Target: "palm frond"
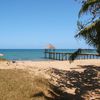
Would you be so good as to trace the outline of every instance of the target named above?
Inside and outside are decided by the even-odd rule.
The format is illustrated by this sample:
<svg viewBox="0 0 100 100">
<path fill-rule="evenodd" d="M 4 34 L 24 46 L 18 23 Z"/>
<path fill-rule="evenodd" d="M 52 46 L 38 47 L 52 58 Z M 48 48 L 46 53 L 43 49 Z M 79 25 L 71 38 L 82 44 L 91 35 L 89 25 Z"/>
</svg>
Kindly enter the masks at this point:
<svg viewBox="0 0 100 100">
<path fill-rule="evenodd" d="M 83 29 L 76 35 L 75 36 L 76 38 L 80 38 L 81 37 L 86 40 L 86 43 L 93 46 L 97 46 L 95 45 L 100 43 L 100 19 L 99 19 L 97 20 L 93 23 Z"/>
<path fill-rule="evenodd" d="M 78 50 L 71 54 L 69 58 L 70 63 L 74 61 L 79 55 L 80 54 L 82 53 L 82 49 L 78 49 Z"/>
<path fill-rule="evenodd" d="M 89 11 L 89 8 L 92 8 L 95 4 L 100 3 L 100 0 L 87 0 L 83 5 L 81 9 L 80 8 L 79 17 L 83 14 Z"/>
</svg>

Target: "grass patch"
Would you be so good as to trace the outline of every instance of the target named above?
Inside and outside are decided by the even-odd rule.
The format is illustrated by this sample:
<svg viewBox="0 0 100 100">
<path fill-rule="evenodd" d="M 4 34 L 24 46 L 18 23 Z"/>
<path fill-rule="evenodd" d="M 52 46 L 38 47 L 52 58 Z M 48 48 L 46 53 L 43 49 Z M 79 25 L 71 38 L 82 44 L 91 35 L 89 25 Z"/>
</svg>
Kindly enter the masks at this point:
<svg viewBox="0 0 100 100">
<path fill-rule="evenodd" d="M 50 89 L 50 85 L 48 84 L 48 80 L 47 80 L 42 77 L 38 77 L 32 78 L 28 72 L 18 69 L 0 69 L 0 100 L 49 100 L 50 98 L 48 96 L 48 90 Z"/>
</svg>

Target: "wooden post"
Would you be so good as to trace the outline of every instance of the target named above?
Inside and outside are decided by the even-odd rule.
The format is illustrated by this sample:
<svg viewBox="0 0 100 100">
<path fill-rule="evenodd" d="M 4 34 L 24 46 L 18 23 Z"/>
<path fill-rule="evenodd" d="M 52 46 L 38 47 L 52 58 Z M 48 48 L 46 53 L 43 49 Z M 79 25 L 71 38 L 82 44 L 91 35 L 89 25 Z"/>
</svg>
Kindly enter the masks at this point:
<svg viewBox="0 0 100 100">
<path fill-rule="evenodd" d="M 85 60 L 85 55 L 83 55 L 83 56 Z"/>
<path fill-rule="evenodd" d="M 55 61 L 55 51 L 53 54 L 53 58 Z"/>
<path fill-rule="evenodd" d="M 87 60 L 88 58 L 88 53 L 87 55 Z"/>
<path fill-rule="evenodd" d="M 55 49 L 53 49 L 53 58 L 55 61 Z"/>
<path fill-rule="evenodd" d="M 92 59 L 91 55 L 92 56 L 90 53 L 90 59 Z"/>
<path fill-rule="evenodd" d="M 94 56 L 93 54 L 93 58 L 94 60 Z"/>
<path fill-rule="evenodd" d="M 51 58 L 51 52 L 49 53 L 50 55 L 50 60 Z"/>
<path fill-rule="evenodd" d="M 98 56 L 96 54 L 96 59 L 98 59 Z"/>
<path fill-rule="evenodd" d="M 59 61 L 60 59 L 60 52 L 59 54 Z"/>
<path fill-rule="evenodd" d="M 51 58 L 49 59 L 52 59 L 52 52 L 49 54 L 51 54 Z"/>
<path fill-rule="evenodd" d="M 65 52 L 65 60 L 67 60 L 67 54 Z"/>
<path fill-rule="evenodd" d="M 48 52 L 49 54 L 49 60 L 50 58 L 50 52 Z"/>
<path fill-rule="evenodd" d="M 65 52 L 63 55 L 63 60 L 67 59 L 65 57 Z"/>
<path fill-rule="evenodd" d="M 68 56 L 69 58 L 68 53 L 66 56 L 66 57 L 68 61 Z"/>
<path fill-rule="evenodd" d="M 57 59 L 57 52 L 56 54 L 56 61 Z"/>
<path fill-rule="evenodd" d="M 62 54 L 62 62 L 63 60 L 63 52 Z"/>
<path fill-rule="evenodd" d="M 69 57 L 71 53 L 64 53 L 56 52 L 52 52 L 55 50 L 51 51 L 47 49 L 46 48 L 44 53 L 46 54 L 44 55 L 46 59 L 47 58 L 57 60 L 68 60 Z M 76 59 L 96 59 L 94 58 L 99 59 L 100 59 L 100 55 L 94 54 L 80 54 L 80 56 Z"/>
</svg>

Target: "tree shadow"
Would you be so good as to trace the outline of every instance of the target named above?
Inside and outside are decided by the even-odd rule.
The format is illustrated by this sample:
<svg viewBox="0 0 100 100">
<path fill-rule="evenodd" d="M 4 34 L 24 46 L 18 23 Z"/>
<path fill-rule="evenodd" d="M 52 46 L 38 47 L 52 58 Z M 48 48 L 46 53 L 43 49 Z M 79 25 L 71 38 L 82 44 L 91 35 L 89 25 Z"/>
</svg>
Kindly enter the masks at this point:
<svg viewBox="0 0 100 100">
<path fill-rule="evenodd" d="M 100 67 L 92 65 L 88 65 L 84 66 L 86 65 L 82 66 L 80 65 L 81 68 L 85 68 L 86 69 L 82 72 L 74 71 L 76 70 L 71 71 L 67 71 L 55 69 L 53 67 L 52 72 L 52 77 L 51 81 L 56 79 L 56 81 L 58 88 L 68 88 L 70 89 L 75 88 L 75 95 L 71 95 L 67 93 L 66 92 L 66 96 L 65 97 L 67 98 L 69 96 L 73 97 L 72 99 L 65 99 L 68 100 L 82 100 L 82 96 L 88 92 L 89 91 L 94 91 L 98 89 L 99 91 L 100 89 L 100 82 L 99 78 L 100 80 L 100 75 L 99 70 L 100 72 Z M 60 94 L 61 98 L 63 94 Z M 65 100 L 63 99 L 58 99 L 61 100 Z"/>
<path fill-rule="evenodd" d="M 48 92 L 51 93 L 54 98 L 54 100 L 84 100 L 80 97 L 77 97 L 76 95 L 69 93 L 65 92 L 58 87 L 59 86 L 52 85 L 52 88 L 53 92 L 51 91 Z"/>
<path fill-rule="evenodd" d="M 90 65 L 78 65 L 79 67 L 87 69 L 90 68 L 91 69 L 92 67 L 93 70 L 100 71 L 100 66 Z"/>
<path fill-rule="evenodd" d="M 42 91 L 40 92 L 39 92 L 33 95 L 32 97 L 43 97 L 47 100 L 55 100 L 51 97 L 46 96 Z"/>
<path fill-rule="evenodd" d="M 51 87 L 52 90 L 48 90 L 48 93 L 52 96 L 50 97 L 49 97 L 42 92 L 39 92 L 33 95 L 32 97 L 44 97 L 45 99 L 46 100 L 84 100 L 82 98 L 78 97 L 75 96 L 75 95 L 65 92 L 63 92 L 63 91 L 59 89 L 60 88 L 51 84 L 52 86 L 51 85 L 52 89 Z M 43 98 L 43 100 L 44 100 L 44 99 Z"/>
<path fill-rule="evenodd" d="M 100 69 L 100 67 L 92 65 L 85 66 L 84 64 L 84 66 L 78 65 L 79 66 L 82 68 L 84 68 L 84 71 L 83 72 L 75 71 L 76 70 L 70 71 L 60 70 L 53 68 L 51 72 L 52 73 L 51 76 L 52 76 L 50 81 L 49 79 L 51 89 L 47 91 L 49 92 L 48 93 L 52 96 L 50 97 L 46 96 L 43 92 L 40 92 L 32 96 L 34 97 L 38 97 L 42 96 L 47 100 L 88 100 L 84 98 L 83 97 L 85 93 L 86 95 L 88 91 L 94 91 L 98 89 L 100 90 L 100 80 L 99 82 L 100 77 L 99 73 Z M 64 91 L 65 88 L 65 90 L 68 89 L 73 89 L 73 88 L 75 89 L 74 94 Z M 100 99 L 98 96 L 99 99 L 95 99 L 95 100 L 99 100 Z"/>
</svg>

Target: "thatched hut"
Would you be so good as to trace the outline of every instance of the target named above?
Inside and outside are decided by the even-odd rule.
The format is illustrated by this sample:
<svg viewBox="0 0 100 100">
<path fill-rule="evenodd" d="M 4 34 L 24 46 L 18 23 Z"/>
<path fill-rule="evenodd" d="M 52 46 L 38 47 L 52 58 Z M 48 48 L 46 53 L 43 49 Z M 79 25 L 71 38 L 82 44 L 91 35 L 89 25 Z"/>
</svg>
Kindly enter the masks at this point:
<svg viewBox="0 0 100 100">
<path fill-rule="evenodd" d="M 48 44 L 46 48 L 47 49 L 55 49 L 55 48 L 52 44 Z"/>
<path fill-rule="evenodd" d="M 44 51 L 45 55 L 45 58 L 48 58 L 48 55 L 50 59 L 52 55 L 51 56 L 50 52 L 55 52 L 55 48 L 52 44 L 48 44 L 46 48 L 45 49 L 45 53 Z M 49 52 L 49 56 L 48 54 Z"/>
</svg>

